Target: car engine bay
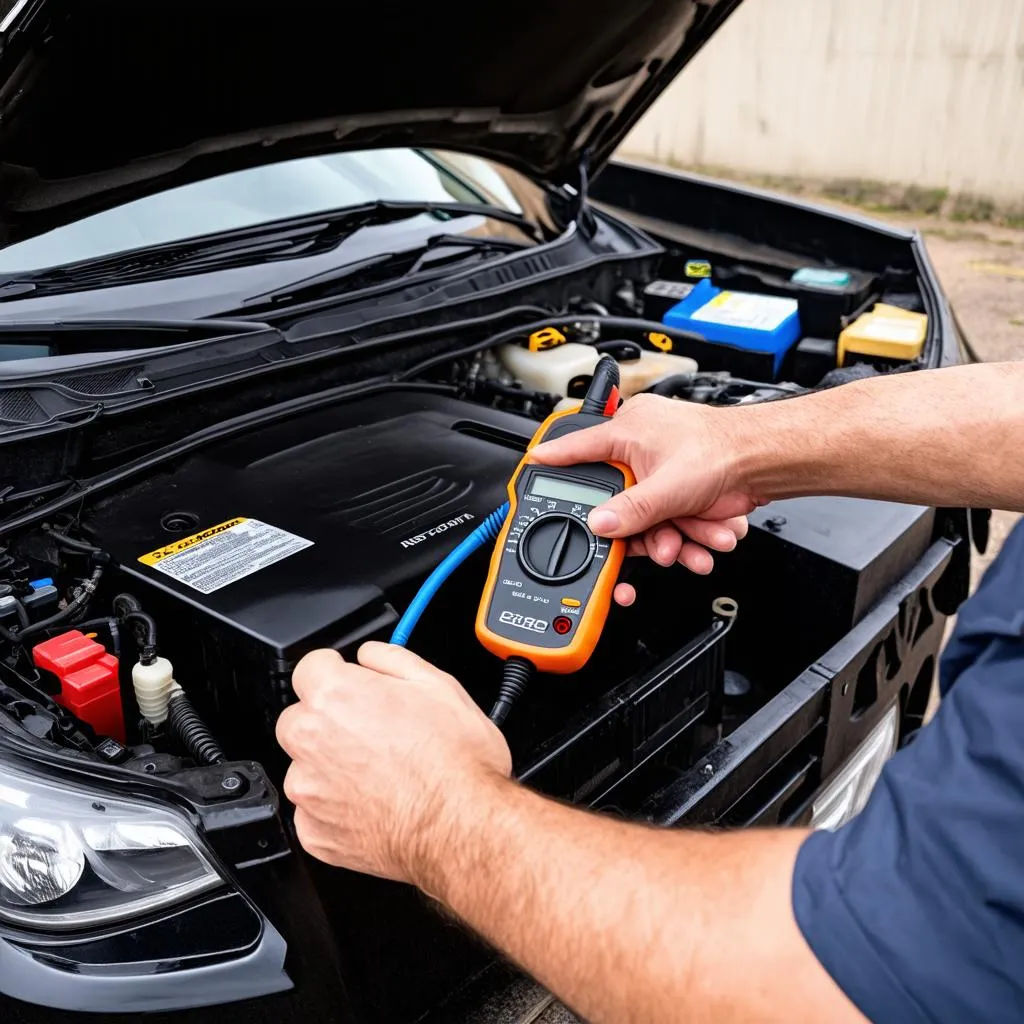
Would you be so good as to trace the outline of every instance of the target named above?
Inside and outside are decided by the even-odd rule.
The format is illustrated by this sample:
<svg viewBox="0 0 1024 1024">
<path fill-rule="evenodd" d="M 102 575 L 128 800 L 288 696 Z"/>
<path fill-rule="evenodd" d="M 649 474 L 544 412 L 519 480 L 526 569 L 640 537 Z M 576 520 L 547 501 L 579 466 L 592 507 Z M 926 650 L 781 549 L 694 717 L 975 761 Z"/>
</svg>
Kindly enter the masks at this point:
<svg viewBox="0 0 1024 1024">
<path fill-rule="evenodd" d="M 290 672 L 304 652 L 325 645 L 349 654 L 365 639 L 381 639 L 451 544 L 495 509 L 539 419 L 578 402 L 602 354 L 617 359 L 623 399 L 643 391 L 716 406 L 777 399 L 858 376 L 916 366 L 915 361 L 848 351 L 837 358 L 845 332 L 880 298 L 925 321 L 919 297 L 906 292 L 906 273 L 880 277 L 862 272 L 819 271 L 825 285 L 785 282 L 776 274 L 668 253 L 656 280 L 620 282 L 607 307 L 590 296 L 559 315 L 506 332 L 450 359 L 435 357 L 405 379 L 211 443 L 14 540 L 0 563 L 4 704 L 39 738 L 145 772 L 172 773 L 193 762 L 256 759 L 278 778 L 283 766 L 272 735 L 277 715 L 290 699 Z M 721 731 L 727 689 L 741 715 L 777 684 L 735 671 L 726 687 L 725 634 L 752 614 L 745 563 L 762 560 L 750 540 L 708 581 L 635 564 L 627 569 L 640 580 L 638 605 L 614 611 L 591 667 L 536 688 L 509 728 L 520 773 L 560 797 L 602 799 L 668 746 L 679 763 L 691 763 Z M 482 554 L 452 579 L 416 634 L 414 649 L 456 674 L 483 705 L 494 685 L 494 659 L 480 648 L 471 631 L 485 560 Z M 761 351 L 734 325 L 733 343 L 708 341 L 680 311 L 700 289 L 749 303 L 737 322 L 759 327 L 765 316 L 756 303 L 786 303 L 832 341 Z M 166 692 L 156 715 L 142 713 L 148 687 L 167 690 L 173 677 L 186 723 L 167 717 Z M 711 280 L 758 285 L 759 292 L 727 293 Z"/>
<path fill-rule="evenodd" d="M 276 408 L 161 459 L 4 538 L 0 553 L 0 706 L 21 738 L 80 763 L 106 766 L 114 782 L 140 778 L 184 787 L 208 806 L 259 808 L 276 819 L 286 762 L 274 739 L 274 722 L 293 697 L 289 678 L 297 661 L 312 648 L 332 647 L 349 658 L 366 639 L 385 640 L 424 580 L 452 548 L 502 504 L 511 475 L 544 417 L 578 404 L 602 355 L 617 360 L 622 398 L 642 393 L 720 406 L 775 400 L 870 375 L 925 366 L 928 353 L 923 299 L 908 284 L 908 272 L 833 271 L 807 285 L 668 250 L 654 279 L 604 278 L 600 287 L 552 305 L 546 316 L 432 355 L 389 379 Z M 630 559 L 624 572 L 639 594 L 634 606 L 612 609 L 594 656 L 579 673 L 536 678 L 504 726 L 518 778 L 555 797 L 629 814 L 695 764 L 846 633 L 927 548 L 936 530 L 934 509 L 823 497 L 780 503 L 752 514 L 750 535 L 706 577 Z M 421 619 L 409 647 L 457 677 L 483 708 L 495 700 L 501 662 L 482 648 L 472 628 L 491 551 L 483 548 L 453 574 Z M 350 955 L 365 969 L 370 1000 L 387 1000 L 387 970 L 363 941 L 399 942 L 378 882 L 353 883 L 338 875 L 322 885 L 352 922 Z M 892 345 L 842 345 L 841 335 L 878 302 L 916 317 L 914 345 L 895 313 Z M 227 858 L 236 869 L 286 855 L 290 846 L 282 833 L 240 830 Z M 739 304 L 726 341 L 711 341 L 699 331 L 702 290 L 706 306 L 723 294 Z M 820 337 L 780 339 L 772 323 L 804 309 Z M 405 943 L 432 932 L 412 928 L 408 905 L 400 912 Z M 0 885 L 0 912 L 20 898 Z M 768 342 L 743 335 L 768 323 Z M 756 293 L 729 292 L 737 277 Z"/>
</svg>

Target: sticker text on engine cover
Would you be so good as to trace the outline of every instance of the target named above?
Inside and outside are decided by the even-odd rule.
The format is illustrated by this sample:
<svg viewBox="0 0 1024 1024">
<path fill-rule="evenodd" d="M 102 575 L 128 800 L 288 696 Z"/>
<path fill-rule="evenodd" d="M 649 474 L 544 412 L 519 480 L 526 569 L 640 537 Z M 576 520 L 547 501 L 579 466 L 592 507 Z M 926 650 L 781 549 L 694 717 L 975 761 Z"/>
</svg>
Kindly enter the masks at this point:
<svg viewBox="0 0 1024 1024">
<path fill-rule="evenodd" d="M 140 557 L 139 561 L 204 594 L 209 594 L 311 546 L 313 542 L 258 520 L 238 517 L 174 542 Z"/>
</svg>

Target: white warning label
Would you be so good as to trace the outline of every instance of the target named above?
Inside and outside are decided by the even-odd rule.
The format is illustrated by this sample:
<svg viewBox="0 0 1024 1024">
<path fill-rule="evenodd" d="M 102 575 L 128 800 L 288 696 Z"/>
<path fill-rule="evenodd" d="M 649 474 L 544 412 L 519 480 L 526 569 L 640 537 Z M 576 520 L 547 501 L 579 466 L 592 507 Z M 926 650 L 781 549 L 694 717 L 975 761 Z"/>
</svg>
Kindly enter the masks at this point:
<svg viewBox="0 0 1024 1024">
<path fill-rule="evenodd" d="M 209 594 L 265 568 L 311 546 L 313 542 L 258 520 L 239 517 L 222 523 L 141 556 L 139 561 L 204 594 Z"/>
</svg>

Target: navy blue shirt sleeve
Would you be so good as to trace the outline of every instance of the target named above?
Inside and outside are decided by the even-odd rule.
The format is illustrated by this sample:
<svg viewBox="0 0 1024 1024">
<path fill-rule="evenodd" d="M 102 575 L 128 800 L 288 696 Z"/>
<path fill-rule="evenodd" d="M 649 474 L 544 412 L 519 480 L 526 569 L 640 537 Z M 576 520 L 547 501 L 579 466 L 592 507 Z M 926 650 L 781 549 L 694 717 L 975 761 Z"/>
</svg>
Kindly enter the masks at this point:
<svg viewBox="0 0 1024 1024">
<path fill-rule="evenodd" d="M 820 962 L 859 1009 L 876 1024 L 1024 1022 L 1024 527 L 1021 523 L 1012 534 L 975 595 L 962 609 L 942 667 L 943 701 L 932 723 L 888 763 L 863 813 L 835 833 L 817 832 L 806 840 L 798 856 L 793 883 L 793 907 L 801 931 Z"/>
</svg>

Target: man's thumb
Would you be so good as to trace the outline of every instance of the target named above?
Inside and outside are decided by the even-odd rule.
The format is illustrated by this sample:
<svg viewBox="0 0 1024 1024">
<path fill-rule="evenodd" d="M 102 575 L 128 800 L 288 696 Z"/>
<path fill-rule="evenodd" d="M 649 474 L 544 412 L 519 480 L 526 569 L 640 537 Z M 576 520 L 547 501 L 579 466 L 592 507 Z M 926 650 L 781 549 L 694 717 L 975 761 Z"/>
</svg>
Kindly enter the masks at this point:
<svg viewBox="0 0 1024 1024">
<path fill-rule="evenodd" d="M 672 517 L 670 510 L 671 492 L 669 484 L 662 474 L 656 473 L 633 486 L 626 489 L 592 511 L 588 518 L 588 524 L 595 534 L 607 537 L 624 537 L 636 535 L 657 524 Z"/>
</svg>

